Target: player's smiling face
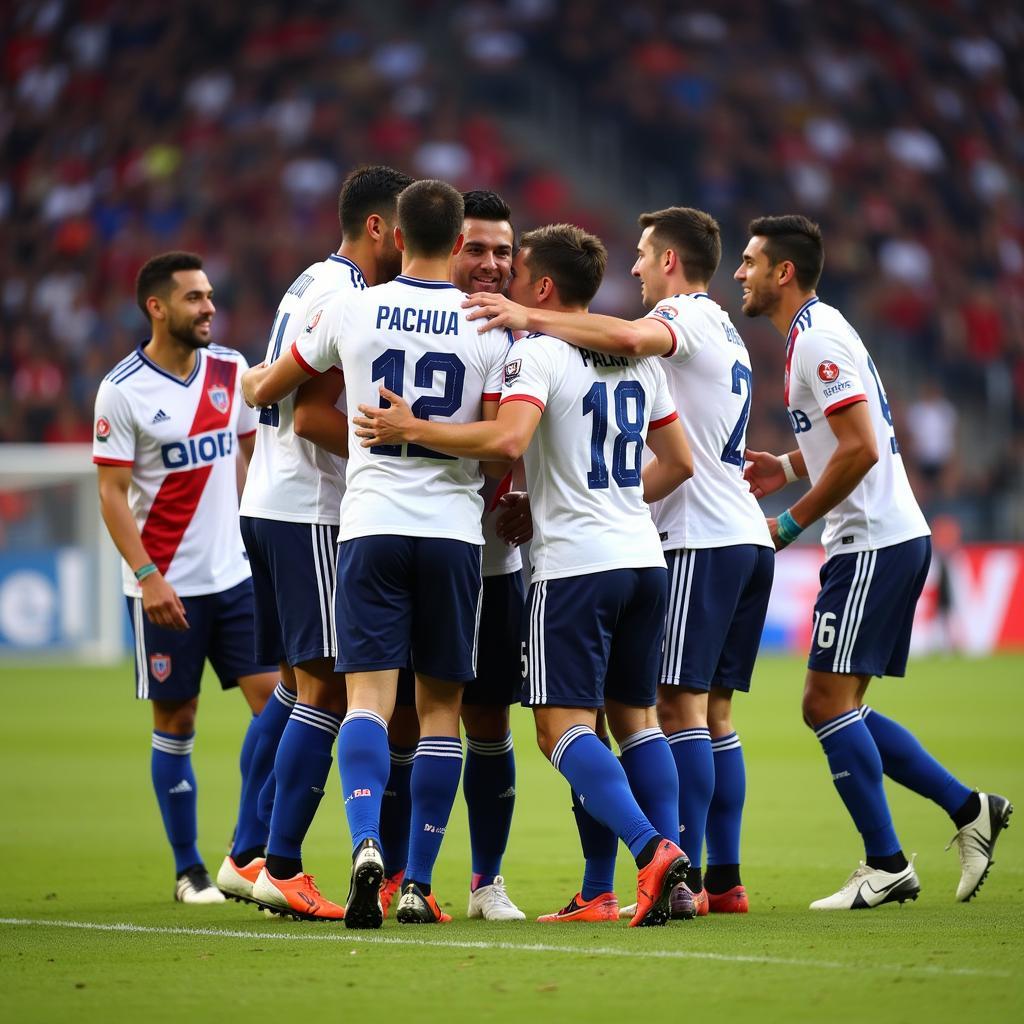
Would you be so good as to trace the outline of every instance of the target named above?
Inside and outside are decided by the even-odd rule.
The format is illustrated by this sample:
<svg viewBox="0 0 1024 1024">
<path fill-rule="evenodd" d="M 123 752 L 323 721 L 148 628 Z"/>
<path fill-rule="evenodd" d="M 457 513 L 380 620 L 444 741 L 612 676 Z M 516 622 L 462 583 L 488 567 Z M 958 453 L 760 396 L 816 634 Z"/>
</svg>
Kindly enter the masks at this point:
<svg viewBox="0 0 1024 1024">
<path fill-rule="evenodd" d="M 212 301 L 213 290 L 204 271 L 200 270 L 176 271 L 173 275 L 174 287 L 163 304 L 166 312 L 168 333 L 177 340 L 193 348 L 207 347 L 211 343 L 212 319 L 216 310 Z"/>
<path fill-rule="evenodd" d="M 637 247 L 637 258 L 632 268 L 631 274 L 641 281 L 641 299 L 645 308 L 650 308 L 670 294 L 667 280 L 661 265 L 662 252 L 657 252 L 652 237 L 655 227 L 651 225 L 644 229 Z"/>
<path fill-rule="evenodd" d="M 741 283 L 743 291 L 742 312 L 750 318 L 771 314 L 777 306 L 779 301 L 778 289 L 773 278 L 773 266 L 764 250 L 765 238 L 760 236 L 754 236 L 749 241 L 743 253 L 740 264 L 734 274 L 734 279 Z"/>
<path fill-rule="evenodd" d="M 514 237 L 512 226 L 508 221 L 491 221 L 468 217 L 464 222 L 463 230 L 465 241 L 461 250 L 453 259 L 451 272 L 452 282 L 465 293 L 481 292 L 499 293 L 504 289 L 508 281 L 511 268 Z"/>
</svg>

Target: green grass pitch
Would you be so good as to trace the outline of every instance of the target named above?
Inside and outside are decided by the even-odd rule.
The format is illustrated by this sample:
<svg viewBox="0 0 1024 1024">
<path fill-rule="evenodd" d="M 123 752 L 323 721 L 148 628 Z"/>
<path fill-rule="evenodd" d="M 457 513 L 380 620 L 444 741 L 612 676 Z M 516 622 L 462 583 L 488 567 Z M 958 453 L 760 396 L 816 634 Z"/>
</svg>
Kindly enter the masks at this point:
<svg viewBox="0 0 1024 1024">
<path fill-rule="evenodd" d="M 916 852 L 923 891 L 918 902 L 857 913 L 814 915 L 807 902 L 834 890 L 856 865 L 862 850 L 832 786 L 818 745 L 798 716 L 803 671 L 798 660 L 764 658 L 759 664 L 751 696 L 738 699 L 736 719 L 748 762 L 748 797 L 743 846 L 751 915 L 674 923 L 663 929 L 629 930 L 623 925 L 538 926 L 531 918 L 564 904 L 577 889 L 581 866 L 566 786 L 535 748 L 529 713 L 514 709 L 519 769 L 517 812 L 504 870 L 511 894 L 532 920 L 519 925 L 465 920 L 469 865 L 464 803 L 459 797 L 435 876 L 435 892 L 456 918 L 452 925 L 421 930 L 388 923 L 378 934 L 279 921 L 237 904 L 189 908 L 172 903 L 173 872 L 149 782 L 149 709 L 132 698 L 131 669 L 4 668 L 0 725 L 0 862 L 4 884 L 0 928 L 0 996 L 5 1021 L 210 1021 L 513 1020 L 606 1021 L 639 1019 L 745 1021 L 1003 1021 L 1024 1019 L 1024 808 L 997 848 L 996 865 L 977 900 L 965 906 L 952 902 L 959 869 L 954 851 L 943 852 L 953 828 L 940 809 L 891 784 L 887 788 L 905 851 Z M 905 682 L 875 682 L 871 702 L 911 726 L 934 754 L 969 784 L 1000 792 L 1024 805 L 1024 657 L 1001 657 L 981 661 L 919 660 Z M 217 870 L 231 826 L 237 789 L 236 757 L 246 718 L 241 697 L 209 686 L 201 704 L 195 759 L 200 788 L 200 842 L 210 869 Z M 325 894 L 343 901 L 347 888 L 348 838 L 334 775 L 304 853 Z M 617 878 L 620 901 L 633 902 L 634 873 L 624 853 Z"/>
</svg>

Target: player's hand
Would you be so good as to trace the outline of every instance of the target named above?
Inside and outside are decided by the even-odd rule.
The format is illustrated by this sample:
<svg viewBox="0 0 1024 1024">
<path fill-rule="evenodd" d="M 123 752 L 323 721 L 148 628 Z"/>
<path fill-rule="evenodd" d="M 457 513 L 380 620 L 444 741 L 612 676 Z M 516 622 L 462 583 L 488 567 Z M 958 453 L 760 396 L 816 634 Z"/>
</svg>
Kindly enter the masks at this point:
<svg viewBox="0 0 1024 1024">
<path fill-rule="evenodd" d="M 495 527 L 499 537 L 508 545 L 518 546 L 531 540 L 533 535 L 533 526 L 528 493 L 511 491 L 499 498 L 499 512 L 495 521 Z"/>
<path fill-rule="evenodd" d="M 776 551 L 779 551 L 788 546 L 788 543 L 779 537 L 777 529 L 777 518 L 768 517 L 766 521 L 769 529 L 770 535 Z"/>
<path fill-rule="evenodd" d="M 743 452 L 747 464 L 743 472 L 744 479 L 748 482 L 750 491 L 756 498 L 760 499 L 781 489 L 787 482 L 780 458 L 770 453 L 754 451 L 748 448 Z"/>
<path fill-rule="evenodd" d="M 506 328 L 513 331 L 528 330 L 529 310 L 498 293 L 476 292 L 471 295 L 462 304 L 463 308 L 477 307 L 469 312 L 467 320 L 483 320 L 478 329 L 479 334 L 494 328 Z"/>
<path fill-rule="evenodd" d="M 186 631 L 189 627 L 184 606 L 173 587 L 167 581 L 161 573 L 157 572 L 143 578 L 141 584 L 143 607 L 145 614 L 154 625 L 176 631 Z"/>
<path fill-rule="evenodd" d="M 249 408 L 257 408 L 256 389 L 269 370 L 267 363 L 262 363 L 257 366 L 250 368 L 243 373 L 241 380 L 241 389 L 243 398 Z"/>
<path fill-rule="evenodd" d="M 352 417 L 356 436 L 362 439 L 362 447 L 367 448 L 382 444 L 399 444 L 411 440 L 410 433 L 414 431 L 419 422 L 406 402 L 397 394 L 382 386 L 379 390 L 381 397 L 391 404 L 389 408 L 376 408 L 365 405 L 358 405 L 359 415 Z"/>
</svg>

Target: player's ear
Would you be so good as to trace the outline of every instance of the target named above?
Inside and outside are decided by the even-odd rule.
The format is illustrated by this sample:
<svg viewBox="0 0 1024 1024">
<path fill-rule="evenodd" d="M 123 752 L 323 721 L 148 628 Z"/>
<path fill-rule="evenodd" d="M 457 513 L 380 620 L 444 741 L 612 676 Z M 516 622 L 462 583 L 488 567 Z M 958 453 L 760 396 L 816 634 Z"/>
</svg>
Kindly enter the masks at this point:
<svg viewBox="0 0 1024 1024">
<path fill-rule="evenodd" d="M 780 286 L 784 285 L 795 279 L 795 266 L 790 260 L 783 260 L 777 265 L 778 283 Z"/>
<path fill-rule="evenodd" d="M 400 227 L 396 225 L 394 229 L 394 240 L 396 249 L 400 252 L 404 252 L 405 250 L 404 238 Z"/>
<path fill-rule="evenodd" d="M 159 297 L 152 295 L 146 299 L 146 308 L 151 319 L 161 321 L 165 319 L 166 315 L 163 303 Z"/>
<path fill-rule="evenodd" d="M 460 233 L 456 241 L 452 251 L 453 256 L 457 255 L 463 247 L 465 240 L 465 234 Z"/>
<path fill-rule="evenodd" d="M 371 240 L 377 242 L 383 239 L 386 233 L 387 227 L 382 217 L 378 214 L 371 214 L 366 218 L 365 225 L 365 229 L 366 233 Z"/>
<path fill-rule="evenodd" d="M 663 252 L 661 262 L 663 272 L 667 274 L 674 272 L 678 264 L 678 257 L 674 250 L 670 248 L 666 248 Z"/>
</svg>

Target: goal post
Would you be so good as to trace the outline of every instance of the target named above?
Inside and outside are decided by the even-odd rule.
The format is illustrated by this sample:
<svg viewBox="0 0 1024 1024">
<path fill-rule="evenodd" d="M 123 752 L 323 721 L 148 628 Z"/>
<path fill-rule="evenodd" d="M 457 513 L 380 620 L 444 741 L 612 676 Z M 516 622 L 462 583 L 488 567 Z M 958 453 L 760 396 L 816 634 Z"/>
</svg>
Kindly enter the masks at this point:
<svg viewBox="0 0 1024 1024">
<path fill-rule="evenodd" d="M 120 557 L 109 538 L 99 512 L 95 472 L 89 444 L 56 444 L 48 445 L 0 445 L 0 661 L 50 659 L 105 664 L 121 661 L 126 655 L 127 620 L 121 585 Z"/>
</svg>

